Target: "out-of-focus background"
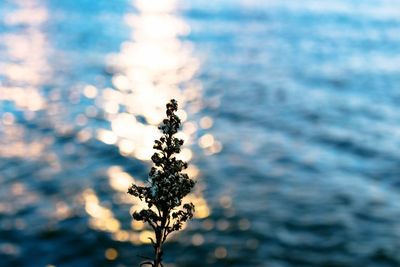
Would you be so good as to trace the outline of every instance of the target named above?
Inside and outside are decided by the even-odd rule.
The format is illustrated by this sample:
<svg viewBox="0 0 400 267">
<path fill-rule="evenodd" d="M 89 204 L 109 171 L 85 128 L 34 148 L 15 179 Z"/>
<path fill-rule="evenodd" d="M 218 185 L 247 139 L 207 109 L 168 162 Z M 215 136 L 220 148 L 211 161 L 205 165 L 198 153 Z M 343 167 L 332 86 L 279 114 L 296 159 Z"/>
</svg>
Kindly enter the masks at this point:
<svg viewBox="0 0 400 267">
<path fill-rule="evenodd" d="M 143 256 L 153 255 L 148 242 L 149 231 L 144 225 L 131 220 L 130 213 L 142 205 L 125 193 L 132 181 L 145 181 L 151 164 L 152 144 L 158 133 L 156 127 L 164 115 L 164 105 L 171 97 L 179 100 L 183 129 L 181 135 L 187 142 L 180 157 L 190 162 L 189 175 L 197 179 L 197 189 L 189 198 L 197 207 L 196 219 L 166 245 L 165 266 L 342 267 L 400 267 L 400 6 L 400 2 L 389 0 L 291 0 L 221 0 L 217 1 L 129 0 L 1 0 L 0 5 L 0 266 L 83 266 L 137 266 Z"/>
</svg>

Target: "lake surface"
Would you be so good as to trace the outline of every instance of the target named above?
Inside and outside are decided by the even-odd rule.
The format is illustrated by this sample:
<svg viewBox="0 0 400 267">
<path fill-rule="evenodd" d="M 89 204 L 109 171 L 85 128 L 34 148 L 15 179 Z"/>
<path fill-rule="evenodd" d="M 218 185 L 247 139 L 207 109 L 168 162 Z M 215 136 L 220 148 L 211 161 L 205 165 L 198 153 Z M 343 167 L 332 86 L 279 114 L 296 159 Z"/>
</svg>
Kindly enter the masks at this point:
<svg viewBox="0 0 400 267">
<path fill-rule="evenodd" d="M 196 190 L 189 198 L 196 206 L 196 218 L 168 242 L 165 252 L 165 266 L 350 267 L 400 267 L 400 13 L 400 3 L 396 1 L 348 0 L 317 1 L 259 0 L 184 1 L 126 0 L 101 1 L 91 0 L 6 0 L 0 2 L 0 266 L 75 266 L 138 266 L 142 256 L 152 256 L 152 251 L 148 242 L 149 231 L 144 225 L 131 221 L 130 213 L 141 205 L 125 193 L 133 181 L 145 181 L 151 164 L 152 142 L 158 136 L 157 125 L 163 117 L 165 102 L 176 97 L 181 107 L 179 115 L 184 120 L 181 136 L 187 141 L 180 157 L 190 162 L 188 173 L 197 180 Z"/>
</svg>

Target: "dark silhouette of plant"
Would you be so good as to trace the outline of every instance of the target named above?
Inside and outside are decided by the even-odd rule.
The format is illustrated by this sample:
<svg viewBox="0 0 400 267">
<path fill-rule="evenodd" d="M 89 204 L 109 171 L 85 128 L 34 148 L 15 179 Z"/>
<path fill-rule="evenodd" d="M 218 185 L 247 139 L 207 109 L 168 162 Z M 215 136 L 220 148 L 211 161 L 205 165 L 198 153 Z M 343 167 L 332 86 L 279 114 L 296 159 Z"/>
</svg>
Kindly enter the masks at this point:
<svg viewBox="0 0 400 267">
<path fill-rule="evenodd" d="M 170 233 L 180 230 L 184 222 L 193 217 L 194 207 L 193 203 L 186 203 L 181 208 L 182 200 L 194 187 L 195 182 L 181 171 L 187 168 L 187 163 L 181 160 L 176 159 L 175 154 L 180 152 L 183 140 L 174 137 L 180 127 L 181 123 L 180 119 L 175 113 L 178 108 L 177 100 L 172 99 L 166 106 L 166 113 L 167 117 L 158 127 L 162 132 L 160 139 L 156 140 L 153 147 L 156 151 L 151 158 L 155 166 L 150 169 L 148 186 L 139 186 L 134 184 L 128 189 L 128 193 L 146 202 L 148 208 L 140 211 L 135 211 L 132 215 L 135 220 L 142 221 L 148 223 L 154 231 L 156 240 L 150 239 L 154 248 L 154 260 L 144 262 L 139 265 L 149 264 L 154 267 L 162 266 L 163 244 Z"/>
</svg>

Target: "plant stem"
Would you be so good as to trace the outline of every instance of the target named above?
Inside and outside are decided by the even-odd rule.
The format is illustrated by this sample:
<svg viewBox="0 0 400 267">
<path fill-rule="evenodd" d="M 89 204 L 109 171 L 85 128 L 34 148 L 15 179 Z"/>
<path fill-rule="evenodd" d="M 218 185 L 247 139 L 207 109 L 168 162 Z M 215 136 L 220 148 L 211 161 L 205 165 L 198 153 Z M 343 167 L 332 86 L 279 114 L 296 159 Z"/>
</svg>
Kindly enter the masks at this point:
<svg viewBox="0 0 400 267">
<path fill-rule="evenodd" d="M 152 267 L 160 267 L 160 266 L 162 259 L 162 230 L 161 232 L 160 230 L 156 232 L 156 243 L 154 248 L 155 250 L 155 255 L 154 266 Z"/>
</svg>

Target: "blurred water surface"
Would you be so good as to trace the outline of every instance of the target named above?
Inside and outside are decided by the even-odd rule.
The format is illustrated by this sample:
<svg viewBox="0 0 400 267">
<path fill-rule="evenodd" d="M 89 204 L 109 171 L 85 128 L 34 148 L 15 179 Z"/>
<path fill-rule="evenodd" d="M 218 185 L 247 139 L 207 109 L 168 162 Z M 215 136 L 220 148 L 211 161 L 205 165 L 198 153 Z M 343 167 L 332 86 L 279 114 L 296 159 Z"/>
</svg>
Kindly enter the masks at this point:
<svg viewBox="0 0 400 267">
<path fill-rule="evenodd" d="M 181 105 L 180 116 L 184 120 L 181 136 L 187 143 L 180 156 L 191 163 L 187 173 L 198 180 L 196 191 L 188 197 L 197 205 L 196 218 L 166 246 L 165 266 L 250 266 L 287 267 L 400 266 L 400 149 L 400 3 L 396 1 L 335 0 L 324 2 L 313 0 L 300 1 L 254 0 L 187 1 L 125 0 L 106 1 L 84 0 L 4 0 L 0 5 L 0 266 L 137 266 L 141 259 L 136 255 L 152 255 L 147 237 L 151 234 L 144 225 L 131 221 L 129 213 L 142 205 L 125 194 L 132 181 L 145 181 L 149 169 L 152 143 L 158 134 L 156 127 L 163 117 L 164 103 L 175 97 Z"/>
</svg>

